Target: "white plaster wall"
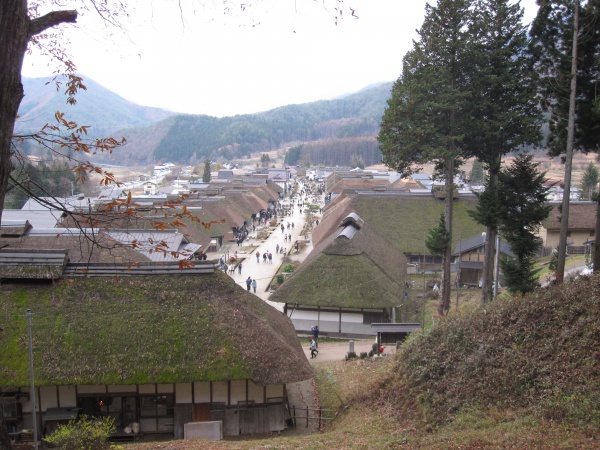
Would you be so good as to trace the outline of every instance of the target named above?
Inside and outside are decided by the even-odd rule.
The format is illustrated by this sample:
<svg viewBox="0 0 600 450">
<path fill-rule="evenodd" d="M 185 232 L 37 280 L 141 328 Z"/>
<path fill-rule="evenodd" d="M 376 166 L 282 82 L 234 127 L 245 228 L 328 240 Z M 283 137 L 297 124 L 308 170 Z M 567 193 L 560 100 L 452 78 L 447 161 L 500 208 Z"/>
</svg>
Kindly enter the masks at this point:
<svg viewBox="0 0 600 450">
<path fill-rule="evenodd" d="M 342 322 L 351 323 L 363 323 L 363 314 L 361 313 L 347 313 L 343 312 L 342 315 Z"/>
<path fill-rule="evenodd" d="M 210 382 L 194 382 L 194 403 L 210 403 Z"/>
<path fill-rule="evenodd" d="M 59 397 L 60 407 L 76 407 L 77 405 L 76 394 L 76 390 L 74 386 L 58 386 Z"/>
<path fill-rule="evenodd" d="M 164 394 L 169 394 L 174 392 L 174 385 L 172 384 L 161 384 L 157 385 L 157 393 Z"/>
<path fill-rule="evenodd" d="M 150 384 L 146 385 L 139 385 L 138 390 L 140 394 L 153 394 L 156 392 L 155 385 L 151 385 Z"/>
<path fill-rule="evenodd" d="M 266 393 L 267 399 L 277 397 L 283 397 L 284 395 L 284 385 L 282 384 L 280 385 L 269 385 L 268 384 Z"/>
<path fill-rule="evenodd" d="M 106 386 L 104 385 L 79 385 L 78 388 L 78 392 L 81 394 L 105 394 L 106 392 Z"/>
<path fill-rule="evenodd" d="M 40 402 L 39 407 L 43 412 L 48 408 L 53 408 L 58 407 L 57 390 L 55 386 L 44 386 L 40 388 Z"/>
<path fill-rule="evenodd" d="M 305 311 L 288 309 L 287 313 L 288 317 L 301 320 L 312 320 L 316 322 L 318 318 L 317 316 L 317 312 L 315 311 Z"/>
<path fill-rule="evenodd" d="M 328 312 L 320 311 L 319 314 L 319 319 L 320 321 L 333 322 L 339 322 L 339 312 Z"/>
<path fill-rule="evenodd" d="M 253 400 L 257 403 L 264 403 L 264 389 L 262 386 L 256 385 L 252 380 L 248 380 L 248 400 L 252 401 Z"/>
<path fill-rule="evenodd" d="M 234 405 L 241 401 L 246 401 L 246 380 L 236 380 L 231 382 L 231 404 Z"/>
<path fill-rule="evenodd" d="M 228 397 L 228 382 L 213 382 L 213 402 L 225 402 L 227 405 Z"/>
<path fill-rule="evenodd" d="M 192 383 L 176 383 L 176 390 L 175 403 L 193 403 L 192 394 Z"/>
</svg>

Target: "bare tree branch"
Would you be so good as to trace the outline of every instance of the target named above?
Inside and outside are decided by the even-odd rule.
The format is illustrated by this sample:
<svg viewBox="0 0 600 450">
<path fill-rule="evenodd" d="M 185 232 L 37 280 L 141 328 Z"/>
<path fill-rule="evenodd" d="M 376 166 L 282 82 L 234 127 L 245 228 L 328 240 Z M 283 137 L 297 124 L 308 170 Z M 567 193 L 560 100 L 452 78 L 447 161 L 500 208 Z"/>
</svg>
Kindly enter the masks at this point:
<svg viewBox="0 0 600 450">
<path fill-rule="evenodd" d="M 37 18 L 31 20 L 29 24 L 29 36 L 34 36 L 49 28 L 56 26 L 63 23 L 76 23 L 78 13 L 74 10 L 66 10 L 64 11 L 54 11 Z"/>
</svg>

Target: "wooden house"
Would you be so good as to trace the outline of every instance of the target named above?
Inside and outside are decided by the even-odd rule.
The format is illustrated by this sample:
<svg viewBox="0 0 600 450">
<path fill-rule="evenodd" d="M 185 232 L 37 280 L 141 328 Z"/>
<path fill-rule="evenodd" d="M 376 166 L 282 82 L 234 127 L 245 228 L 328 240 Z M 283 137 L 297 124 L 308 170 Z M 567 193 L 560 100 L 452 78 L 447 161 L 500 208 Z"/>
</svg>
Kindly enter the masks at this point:
<svg viewBox="0 0 600 450">
<path fill-rule="evenodd" d="M 457 244 L 452 255 L 456 271 L 459 273 L 459 283 L 468 286 L 479 286 L 479 283 L 483 276 L 483 267 L 485 252 L 485 238 L 483 234 L 478 234 Z M 500 239 L 500 254 L 511 257 L 514 256 L 508 243 Z"/>
<path fill-rule="evenodd" d="M 55 280 L 59 265 L 65 269 L 56 283 L 49 278 L 32 280 L 27 269 L 17 272 L 0 258 L 0 276 L 2 283 L 0 298 L 0 396 L 9 430 L 14 433 L 33 428 L 34 416 L 40 430 L 60 412 L 76 409 L 89 416 L 113 416 L 121 437 L 133 437 L 134 429 L 144 434 L 161 433 L 182 439 L 185 425 L 193 422 L 222 421 L 224 436 L 281 431 L 286 425 L 286 384 L 311 378 L 313 374 L 288 318 L 255 296 L 248 293 L 210 263 L 198 263 L 182 270 L 177 263 L 101 264 L 64 265 L 65 259 L 55 257 L 51 279 Z M 35 389 L 31 392 L 28 366 L 27 311 L 31 311 Z M 34 395 L 36 407 L 35 416 L 32 409 Z"/>
<path fill-rule="evenodd" d="M 368 336 L 372 334 L 370 323 L 393 322 L 395 309 L 399 304 L 404 292 L 406 269 L 406 258 L 402 252 L 395 248 L 355 213 L 350 213 L 339 224 L 338 228 L 316 246 L 299 268 L 271 295 L 270 301 L 284 303 L 284 310 L 298 331 L 306 332 L 317 323 L 323 334 L 339 336 Z"/>
<path fill-rule="evenodd" d="M 595 233 L 597 204 L 593 202 L 571 202 L 569 208 L 569 220 L 567 234 L 567 244 L 569 253 L 584 253 L 586 245 L 595 240 Z M 543 241 L 545 253 L 549 254 L 551 250 L 559 244 L 561 221 L 560 204 L 552 204 L 552 209 L 547 219 L 543 221 L 539 234 Z"/>
</svg>

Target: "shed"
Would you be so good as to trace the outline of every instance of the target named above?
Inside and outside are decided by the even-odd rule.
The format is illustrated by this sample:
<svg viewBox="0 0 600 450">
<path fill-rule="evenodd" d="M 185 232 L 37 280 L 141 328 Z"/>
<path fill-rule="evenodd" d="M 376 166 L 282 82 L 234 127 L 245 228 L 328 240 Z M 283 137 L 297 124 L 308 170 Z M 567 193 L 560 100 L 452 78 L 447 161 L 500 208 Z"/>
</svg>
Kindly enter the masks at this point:
<svg viewBox="0 0 600 450">
<path fill-rule="evenodd" d="M 422 328 L 420 323 L 372 323 L 371 328 L 373 332 L 377 336 L 376 339 L 379 345 L 386 344 L 395 344 L 404 341 L 410 333 L 421 330 Z"/>
</svg>

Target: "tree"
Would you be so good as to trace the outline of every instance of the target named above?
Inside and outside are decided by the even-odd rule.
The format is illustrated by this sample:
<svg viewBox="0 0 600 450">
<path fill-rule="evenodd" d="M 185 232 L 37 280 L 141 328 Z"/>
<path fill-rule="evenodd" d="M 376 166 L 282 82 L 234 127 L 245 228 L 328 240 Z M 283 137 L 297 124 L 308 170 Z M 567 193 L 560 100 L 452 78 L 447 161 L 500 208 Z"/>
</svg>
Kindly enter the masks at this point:
<svg viewBox="0 0 600 450">
<path fill-rule="evenodd" d="M 481 302 L 485 303 L 492 298 L 494 258 L 498 223 L 498 179 L 503 156 L 525 144 L 537 144 L 540 140 L 541 116 L 536 98 L 537 90 L 537 76 L 531 67 L 531 59 L 527 53 L 527 30 L 522 23 L 523 11 L 519 4 L 506 0 L 476 0 L 473 22 L 474 45 L 472 62 L 467 68 L 472 85 L 472 94 L 469 114 L 472 127 L 464 139 L 465 157 L 474 156 L 484 164 L 489 173 L 485 193 L 481 195 L 476 217 L 479 223 L 486 226 L 485 249 Z"/>
<path fill-rule="evenodd" d="M 261 157 L 260 159 L 262 168 L 263 167 L 268 167 L 269 161 L 270 163 L 270 158 L 268 154 L 263 153 L 262 155 L 261 153 Z"/>
<path fill-rule="evenodd" d="M 598 193 L 598 184 L 600 181 L 600 173 L 594 164 L 590 162 L 582 175 L 582 179 L 580 185 L 582 195 L 585 200 L 593 200 L 593 194 Z"/>
<path fill-rule="evenodd" d="M 205 183 L 209 183 L 211 180 L 211 162 L 209 159 L 205 159 L 204 164 L 204 168 L 202 180 Z"/>
<path fill-rule="evenodd" d="M 548 147 L 550 156 L 558 156 L 564 154 L 565 170 L 563 203 L 558 262 L 556 278 L 559 283 L 563 280 L 566 251 L 567 227 L 568 222 L 572 156 L 575 150 L 600 152 L 600 118 L 597 107 L 597 81 L 600 77 L 600 66 L 597 59 L 600 51 L 600 36 L 596 29 L 600 15 L 600 0 L 589 0 L 582 9 L 579 0 L 548 0 L 540 3 L 540 7 L 531 29 L 531 51 L 535 58 L 536 69 L 542 74 L 540 88 L 542 109 L 549 113 L 549 126 Z M 594 258 L 600 263 L 600 248 L 596 246 Z M 595 271 L 600 270 L 595 264 Z"/>
<path fill-rule="evenodd" d="M 364 169 L 365 167 L 364 158 L 360 155 L 355 154 L 351 155 L 351 167 L 356 168 Z"/>
<path fill-rule="evenodd" d="M 537 237 L 537 232 L 543 220 L 548 217 L 551 207 L 545 204 L 548 188 L 544 186 L 546 180 L 545 173 L 540 173 L 537 168 L 540 163 L 533 163 L 533 155 L 519 154 L 509 168 L 504 169 L 499 175 L 499 199 L 502 206 L 500 220 L 503 238 L 508 242 L 515 257 L 503 257 L 500 262 L 505 278 L 506 286 L 510 292 L 523 294 L 533 291 L 538 285 L 538 275 L 539 269 L 535 269 L 535 257 L 542 243 L 541 238 Z"/>
<path fill-rule="evenodd" d="M 430 229 L 428 236 L 425 242 L 426 246 L 430 252 L 434 256 L 439 256 L 444 255 L 451 243 L 452 236 L 447 232 L 445 224 L 445 215 L 442 213 L 437 227 Z"/>
<path fill-rule="evenodd" d="M 482 162 L 477 158 L 473 163 L 472 169 L 469 176 L 469 183 L 475 185 L 479 185 L 483 184 L 484 180 L 484 171 Z"/>
<path fill-rule="evenodd" d="M 404 57 L 402 76 L 395 83 L 392 90 L 392 96 L 384 113 L 378 138 L 384 156 L 383 161 L 386 165 L 402 173 L 410 173 L 420 170 L 420 165 L 429 162 L 435 162 L 437 170 L 442 173 L 445 181 L 445 225 L 447 234 L 452 236 L 452 226 L 455 168 L 460 162 L 462 139 L 468 127 L 466 114 L 469 97 L 469 81 L 465 76 L 472 46 L 470 30 L 471 4 L 470 0 L 440 0 L 435 8 L 427 3 L 424 23 L 419 31 L 419 39 Z M 442 293 L 438 310 L 444 316 L 450 308 L 451 249 L 449 245 L 443 255 Z"/>
</svg>

